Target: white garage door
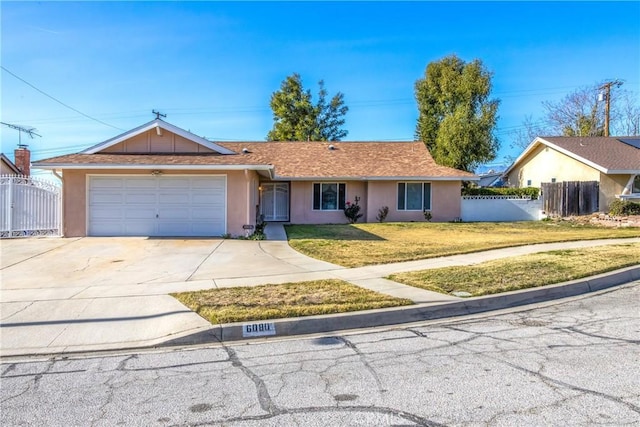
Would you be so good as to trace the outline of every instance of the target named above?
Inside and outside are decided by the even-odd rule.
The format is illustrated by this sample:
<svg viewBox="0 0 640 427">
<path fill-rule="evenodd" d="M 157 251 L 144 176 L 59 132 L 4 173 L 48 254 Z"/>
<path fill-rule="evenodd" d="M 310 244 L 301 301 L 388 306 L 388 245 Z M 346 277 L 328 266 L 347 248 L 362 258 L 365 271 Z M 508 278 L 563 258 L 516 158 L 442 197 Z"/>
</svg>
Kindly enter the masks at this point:
<svg viewBox="0 0 640 427">
<path fill-rule="evenodd" d="M 92 176 L 89 181 L 88 235 L 93 236 L 220 236 L 226 232 L 226 176 L 144 176 L 138 177 Z"/>
</svg>

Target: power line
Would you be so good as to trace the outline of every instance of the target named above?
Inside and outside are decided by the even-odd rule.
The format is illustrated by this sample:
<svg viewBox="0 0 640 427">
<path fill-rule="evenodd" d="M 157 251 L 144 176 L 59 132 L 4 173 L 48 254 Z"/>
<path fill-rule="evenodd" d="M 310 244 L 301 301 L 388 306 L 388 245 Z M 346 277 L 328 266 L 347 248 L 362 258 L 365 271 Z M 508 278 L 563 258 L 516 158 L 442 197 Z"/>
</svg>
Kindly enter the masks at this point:
<svg viewBox="0 0 640 427">
<path fill-rule="evenodd" d="M 51 99 L 69 109 L 85 117 L 109 127 L 119 130 L 123 131 L 124 129 L 119 128 L 88 115 L 74 108 L 52 96 L 43 91 L 12 72 L 5 67 L 0 65 L 0 68 L 17 79 L 21 81 L 35 90 Z"/>
</svg>

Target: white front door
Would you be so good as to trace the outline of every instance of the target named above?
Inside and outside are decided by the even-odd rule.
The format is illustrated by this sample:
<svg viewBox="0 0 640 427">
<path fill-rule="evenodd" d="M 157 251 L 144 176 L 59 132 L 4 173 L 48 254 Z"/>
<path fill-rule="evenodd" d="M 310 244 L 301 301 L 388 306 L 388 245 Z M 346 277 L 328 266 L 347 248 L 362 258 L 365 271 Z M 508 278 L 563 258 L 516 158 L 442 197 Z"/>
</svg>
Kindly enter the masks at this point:
<svg viewBox="0 0 640 427">
<path fill-rule="evenodd" d="M 226 232 L 226 176 L 168 176 L 91 176 L 89 180 L 88 209 L 88 236 L 180 236 L 191 237 L 220 236 Z"/>
<path fill-rule="evenodd" d="M 265 221 L 289 221 L 289 183 L 262 183 L 261 204 L 261 212 Z"/>
</svg>

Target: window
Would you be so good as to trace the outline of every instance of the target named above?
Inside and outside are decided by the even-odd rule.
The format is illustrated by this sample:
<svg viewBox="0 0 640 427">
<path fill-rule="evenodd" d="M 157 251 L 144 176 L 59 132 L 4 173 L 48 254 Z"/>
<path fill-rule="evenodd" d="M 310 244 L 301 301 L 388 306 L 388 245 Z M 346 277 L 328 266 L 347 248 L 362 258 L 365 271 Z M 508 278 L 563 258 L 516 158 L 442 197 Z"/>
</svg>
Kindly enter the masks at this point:
<svg viewBox="0 0 640 427">
<path fill-rule="evenodd" d="M 397 210 L 417 210 L 422 211 L 431 209 L 431 183 L 413 182 L 407 183 L 398 183 L 398 199 Z"/>
<path fill-rule="evenodd" d="M 551 178 L 551 183 L 556 183 L 556 178 Z"/>
<path fill-rule="evenodd" d="M 633 182 L 632 187 L 632 193 L 640 193 L 640 175 L 636 175 Z"/>
<path fill-rule="evenodd" d="M 531 180 L 527 180 L 527 186 L 531 186 L 532 182 Z"/>
<path fill-rule="evenodd" d="M 341 210 L 345 208 L 346 188 L 346 184 L 342 183 L 313 183 L 313 210 Z"/>
</svg>

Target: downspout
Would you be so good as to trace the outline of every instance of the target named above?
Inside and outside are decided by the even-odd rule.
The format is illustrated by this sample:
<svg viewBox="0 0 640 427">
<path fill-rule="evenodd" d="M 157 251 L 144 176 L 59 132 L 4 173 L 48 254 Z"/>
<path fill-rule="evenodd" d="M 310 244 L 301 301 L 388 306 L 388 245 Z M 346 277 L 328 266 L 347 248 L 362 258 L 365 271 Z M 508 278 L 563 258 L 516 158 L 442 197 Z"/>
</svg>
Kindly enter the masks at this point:
<svg viewBox="0 0 640 427">
<path fill-rule="evenodd" d="M 52 169 L 52 173 L 55 177 L 59 179 L 61 183 L 60 204 L 59 214 L 60 216 L 59 224 L 60 228 L 60 233 L 61 237 L 64 237 L 64 193 L 65 189 L 64 180 L 63 176 L 59 174 L 57 170 Z"/>
</svg>

